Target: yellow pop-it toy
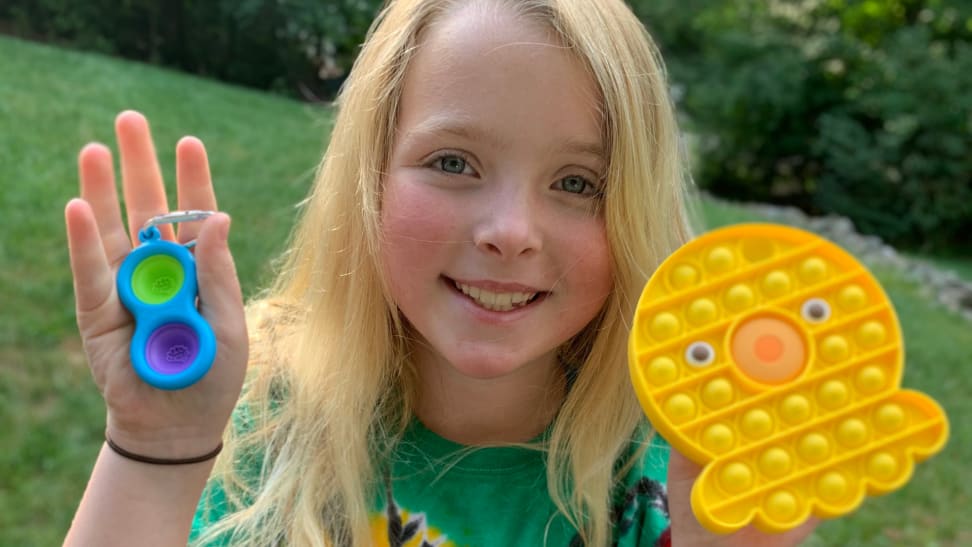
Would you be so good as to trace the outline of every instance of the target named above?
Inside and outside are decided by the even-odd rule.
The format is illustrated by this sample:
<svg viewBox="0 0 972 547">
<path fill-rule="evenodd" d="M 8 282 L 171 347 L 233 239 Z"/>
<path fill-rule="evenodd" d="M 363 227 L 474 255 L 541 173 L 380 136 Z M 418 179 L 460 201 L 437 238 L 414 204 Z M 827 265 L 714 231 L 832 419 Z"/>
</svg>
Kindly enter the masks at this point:
<svg viewBox="0 0 972 547">
<path fill-rule="evenodd" d="M 920 392 L 900 389 L 904 354 L 902 335 L 892 305 L 876 280 L 855 258 L 830 242 L 802 230 L 767 224 L 745 224 L 712 231 L 688 243 L 667 259 L 647 283 L 639 302 L 629 344 L 630 373 L 642 407 L 655 427 L 678 451 L 705 467 L 692 489 L 692 508 L 700 523 L 714 532 L 729 533 L 751 523 L 766 531 L 778 532 L 793 528 L 810 516 L 836 517 L 854 510 L 868 494 L 882 494 L 903 486 L 911 477 L 914 463 L 939 452 L 948 438 L 948 422 L 940 405 Z"/>
</svg>

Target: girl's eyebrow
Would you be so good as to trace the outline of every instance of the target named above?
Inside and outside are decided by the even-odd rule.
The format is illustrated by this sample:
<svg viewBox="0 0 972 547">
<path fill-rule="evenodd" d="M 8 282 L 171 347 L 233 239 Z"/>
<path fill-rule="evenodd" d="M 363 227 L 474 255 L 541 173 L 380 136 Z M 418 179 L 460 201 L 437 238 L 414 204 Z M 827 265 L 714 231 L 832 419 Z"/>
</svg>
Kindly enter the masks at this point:
<svg viewBox="0 0 972 547">
<path fill-rule="evenodd" d="M 435 116 L 422 121 L 406 133 L 406 139 L 443 134 L 461 138 L 466 140 L 483 141 L 498 149 L 508 149 L 512 147 L 512 143 L 506 138 L 493 130 L 453 116 Z M 547 153 L 561 153 L 581 155 L 586 155 L 603 162 L 606 155 L 605 147 L 601 143 L 573 137 L 569 137 L 565 140 L 552 144 Z"/>
</svg>

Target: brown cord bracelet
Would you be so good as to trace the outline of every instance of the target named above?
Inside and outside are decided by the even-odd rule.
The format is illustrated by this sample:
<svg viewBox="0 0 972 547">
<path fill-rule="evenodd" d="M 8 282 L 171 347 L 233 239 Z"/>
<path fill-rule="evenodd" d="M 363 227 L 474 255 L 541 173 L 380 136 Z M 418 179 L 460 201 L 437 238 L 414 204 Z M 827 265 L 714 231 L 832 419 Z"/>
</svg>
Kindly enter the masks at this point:
<svg viewBox="0 0 972 547">
<path fill-rule="evenodd" d="M 155 465 L 184 465 L 204 462 L 214 458 L 220 453 L 223 447 L 222 440 L 219 444 L 213 451 L 200 456 L 178 459 L 173 459 L 159 458 L 133 453 L 126 450 L 115 443 L 110 437 L 106 430 L 105 437 L 107 445 L 117 454 L 127 459 L 143 463 Z"/>
</svg>

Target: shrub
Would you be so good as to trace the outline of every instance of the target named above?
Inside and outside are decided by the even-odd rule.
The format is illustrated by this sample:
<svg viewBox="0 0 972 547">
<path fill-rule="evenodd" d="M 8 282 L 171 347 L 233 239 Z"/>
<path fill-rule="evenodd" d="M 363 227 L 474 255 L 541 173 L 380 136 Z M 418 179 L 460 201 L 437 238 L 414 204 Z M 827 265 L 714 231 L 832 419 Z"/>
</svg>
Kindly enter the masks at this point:
<svg viewBox="0 0 972 547">
<path fill-rule="evenodd" d="M 631 2 L 658 38 L 680 92 L 680 105 L 687 127 L 698 134 L 696 178 L 701 186 L 732 199 L 770 201 L 796 205 L 812 213 L 835 213 L 849 216 L 860 229 L 899 244 L 929 248 L 949 246 L 972 248 L 966 234 L 972 226 L 972 81 L 972 10 L 968 1 L 921 0 L 857 1 L 828 0 L 723 2 L 700 0 Z"/>
<path fill-rule="evenodd" d="M 0 30 L 23 37 L 63 43 L 71 46 L 158 64 L 247 86 L 312 97 L 333 95 L 350 66 L 368 27 L 380 4 L 380 0 L 333 0 L 326 2 L 311 0 L 217 0 L 202 2 L 179 0 L 160 2 L 149 0 L 91 0 L 84 2 L 65 0 L 13 0 L 0 4 Z"/>
</svg>

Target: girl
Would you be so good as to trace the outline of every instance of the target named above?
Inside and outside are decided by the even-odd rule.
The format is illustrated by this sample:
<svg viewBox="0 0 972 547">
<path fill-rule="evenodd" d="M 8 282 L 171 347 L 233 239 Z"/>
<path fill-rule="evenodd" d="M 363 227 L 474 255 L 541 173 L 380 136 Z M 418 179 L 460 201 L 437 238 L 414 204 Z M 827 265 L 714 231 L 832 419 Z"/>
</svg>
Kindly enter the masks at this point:
<svg viewBox="0 0 972 547">
<path fill-rule="evenodd" d="M 129 232 L 122 225 L 107 148 L 90 144 L 80 154 L 81 196 L 66 208 L 79 326 L 95 379 L 108 404 L 107 438 L 66 543 L 82 545 L 185 544 L 189 535 L 201 544 L 294 545 L 650 545 L 671 539 L 676 545 L 791 545 L 809 533 L 813 523 L 784 536 L 762 536 L 752 530 L 714 538 L 699 527 L 689 508 L 689 494 L 697 469 L 651 436 L 629 383 L 625 356 L 628 320 L 650 271 L 688 238 L 677 133 L 660 59 L 642 27 L 621 0 L 396 0 L 380 13 L 341 95 L 331 142 L 276 284 L 248 309 L 249 344 L 240 294 L 226 240 L 230 219 L 221 214 L 179 229 L 178 241 L 195 239 L 202 312 L 216 331 L 218 359 L 204 380 L 180 392 L 159 392 L 137 381 L 127 360 L 132 321 L 118 304 L 112 272 L 145 220 L 166 210 L 166 201 L 146 121 L 135 112 L 116 119 Z M 205 154 L 201 142 L 186 137 L 177 145 L 178 209 L 216 209 Z M 243 395 L 237 403 L 247 363 L 253 364 Z M 212 468 L 225 429 L 225 449 Z"/>
</svg>

